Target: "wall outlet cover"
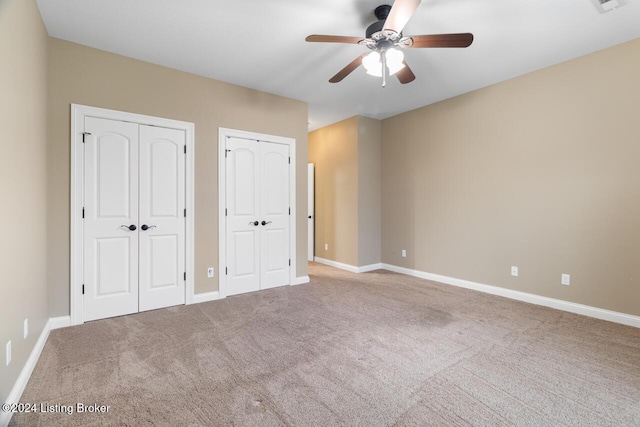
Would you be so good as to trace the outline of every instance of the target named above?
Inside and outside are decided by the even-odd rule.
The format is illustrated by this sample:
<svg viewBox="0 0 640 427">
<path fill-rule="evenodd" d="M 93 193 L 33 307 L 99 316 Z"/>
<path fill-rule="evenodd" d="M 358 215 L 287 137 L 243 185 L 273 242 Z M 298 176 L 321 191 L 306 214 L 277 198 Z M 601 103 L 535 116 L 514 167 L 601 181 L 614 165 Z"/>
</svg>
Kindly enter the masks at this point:
<svg viewBox="0 0 640 427">
<path fill-rule="evenodd" d="M 569 286 L 570 284 L 570 275 L 568 274 L 562 274 L 561 279 L 561 284 L 564 285 Z"/>
<path fill-rule="evenodd" d="M 407 253 L 405 249 L 402 249 L 401 254 L 402 257 L 406 257 L 407 255 Z"/>
<path fill-rule="evenodd" d="M 517 266 L 512 266 L 511 269 L 511 275 L 517 277 L 519 273 L 519 270 Z"/>
<path fill-rule="evenodd" d="M 215 268 L 212 267 L 208 268 L 207 273 L 207 277 L 210 278 L 214 277 L 214 269 Z"/>
</svg>

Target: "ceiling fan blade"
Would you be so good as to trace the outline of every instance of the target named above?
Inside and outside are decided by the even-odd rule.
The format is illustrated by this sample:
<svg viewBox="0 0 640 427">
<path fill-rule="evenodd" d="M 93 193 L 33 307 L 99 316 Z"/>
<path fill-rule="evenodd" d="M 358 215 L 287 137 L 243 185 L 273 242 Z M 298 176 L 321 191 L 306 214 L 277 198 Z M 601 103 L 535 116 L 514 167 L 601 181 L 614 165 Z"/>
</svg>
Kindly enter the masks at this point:
<svg viewBox="0 0 640 427">
<path fill-rule="evenodd" d="M 472 33 L 460 33 L 456 34 L 446 34 L 430 35 L 410 36 L 413 41 L 412 48 L 436 48 L 440 47 L 447 48 L 455 48 L 457 47 L 462 48 L 467 47 L 472 44 L 474 37 Z"/>
<path fill-rule="evenodd" d="M 396 0 L 393 5 L 385 22 L 382 30 L 392 30 L 399 34 L 403 29 L 421 2 L 421 0 Z"/>
<path fill-rule="evenodd" d="M 328 81 L 331 83 L 337 83 L 341 81 L 352 72 L 362 64 L 362 60 L 365 55 L 361 55 L 354 60 L 346 66 L 335 75 Z"/>
<path fill-rule="evenodd" d="M 358 44 L 364 38 L 360 37 L 343 36 L 327 35 L 308 35 L 305 40 L 308 42 L 320 42 L 337 43 L 341 43 Z"/>
<path fill-rule="evenodd" d="M 416 77 L 408 65 L 405 61 L 403 61 L 404 67 L 395 73 L 395 74 L 400 82 L 400 83 L 405 84 L 412 82 L 415 78 Z"/>
</svg>

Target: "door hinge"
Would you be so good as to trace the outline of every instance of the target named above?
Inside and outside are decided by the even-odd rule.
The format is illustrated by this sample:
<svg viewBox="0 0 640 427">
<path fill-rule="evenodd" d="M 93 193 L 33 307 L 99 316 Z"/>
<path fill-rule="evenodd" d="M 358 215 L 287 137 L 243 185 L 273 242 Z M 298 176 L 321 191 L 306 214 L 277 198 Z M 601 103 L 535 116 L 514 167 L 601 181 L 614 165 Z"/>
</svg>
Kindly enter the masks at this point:
<svg viewBox="0 0 640 427">
<path fill-rule="evenodd" d="M 289 206 L 289 215 L 291 215 L 291 209 Z"/>
<path fill-rule="evenodd" d="M 83 283 L 82 288 L 82 293 L 84 296 L 85 292 L 85 286 Z"/>
<path fill-rule="evenodd" d="M 186 282 L 186 272 L 184 272 L 184 279 Z"/>
<path fill-rule="evenodd" d="M 85 216 L 85 210 L 83 206 L 82 211 L 82 217 L 84 220 Z"/>
<path fill-rule="evenodd" d="M 291 161 L 291 157 L 288 157 L 288 162 L 290 165 Z"/>
<path fill-rule="evenodd" d="M 291 259 L 289 259 L 289 266 L 291 266 Z"/>
<path fill-rule="evenodd" d="M 187 151 L 187 148 L 185 144 L 184 148 L 184 152 L 186 155 Z"/>
<path fill-rule="evenodd" d="M 225 216 L 229 215 L 228 214 L 227 208 L 225 208 Z"/>
<path fill-rule="evenodd" d="M 232 150 L 228 149 L 225 149 L 225 158 L 228 157 L 228 153 Z"/>
<path fill-rule="evenodd" d="M 83 132 L 82 135 L 82 142 L 84 143 L 86 142 L 85 137 L 88 135 L 92 135 L 91 133 L 87 132 Z"/>
<path fill-rule="evenodd" d="M 185 207 L 184 212 L 184 217 L 186 217 L 187 211 Z"/>
<path fill-rule="evenodd" d="M 229 268 L 225 267 L 225 275 L 228 275 L 228 269 Z"/>
</svg>

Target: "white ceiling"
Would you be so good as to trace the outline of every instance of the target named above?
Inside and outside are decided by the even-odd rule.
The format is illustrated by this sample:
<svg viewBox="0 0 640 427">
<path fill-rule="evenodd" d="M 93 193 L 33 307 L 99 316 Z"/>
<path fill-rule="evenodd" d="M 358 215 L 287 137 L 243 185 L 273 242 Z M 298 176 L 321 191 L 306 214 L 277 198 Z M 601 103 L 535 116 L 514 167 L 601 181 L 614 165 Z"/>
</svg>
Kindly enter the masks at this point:
<svg viewBox="0 0 640 427">
<path fill-rule="evenodd" d="M 627 41 L 640 37 L 640 0 L 624 0 L 624 6 L 607 13 L 600 13 L 591 0 L 423 0 L 404 30 L 405 35 L 470 32 L 475 36 L 474 43 L 467 49 L 409 49 L 405 51 L 406 59 L 417 77 L 414 82 L 403 86 L 393 77 L 383 90 L 380 78 L 367 75 L 361 67 L 338 84 L 327 83 L 329 78 L 367 49 L 363 46 L 304 42 L 308 34 L 326 34 L 363 36 L 367 26 L 375 21 L 373 8 L 392 1 L 377 0 L 156 0 L 37 0 L 45 24 L 50 36 L 231 83 L 309 102 L 309 129 L 313 130 L 357 114 L 382 119 Z"/>
</svg>

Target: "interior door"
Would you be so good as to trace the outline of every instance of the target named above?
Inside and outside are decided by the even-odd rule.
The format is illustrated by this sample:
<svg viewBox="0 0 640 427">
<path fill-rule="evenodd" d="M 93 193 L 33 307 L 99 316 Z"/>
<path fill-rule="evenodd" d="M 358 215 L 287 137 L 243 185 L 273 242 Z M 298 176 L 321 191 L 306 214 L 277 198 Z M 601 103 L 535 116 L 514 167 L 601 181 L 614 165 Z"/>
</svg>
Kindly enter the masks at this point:
<svg viewBox="0 0 640 427">
<path fill-rule="evenodd" d="M 259 165 L 260 187 L 260 259 L 261 275 L 260 288 L 265 289 L 289 284 L 290 257 L 289 252 L 289 217 L 290 213 L 289 194 L 289 147 L 283 144 L 258 142 L 260 157 Z"/>
<path fill-rule="evenodd" d="M 185 303 L 185 151 L 186 138 L 185 131 L 152 126 L 140 125 L 139 200 L 139 310 L 143 311 L 176 305 Z"/>
<path fill-rule="evenodd" d="M 227 249 L 226 294 L 231 295 L 255 291 L 260 289 L 260 254 L 259 239 L 260 227 L 259 156 L 259 149 L 256 141 L 237 138 L 227 138 L 226 143 L 226 235 Z"/>
<path fill-rule="evenodd" d="M 84 166 L 84 211 L 83 286 L 84 290 L 83 317 L 86 321 L 138 312 L 138 124 L 87 117 L 85 123 Z"/>
<path fill-rule="evenodd" d="M 315 199 L 315 167 L 313 163 L 309 163 L 308 166 L 308 261 L 314 261 L 314 251 L 315 221 L 314 205 Z"/>
</svg>

